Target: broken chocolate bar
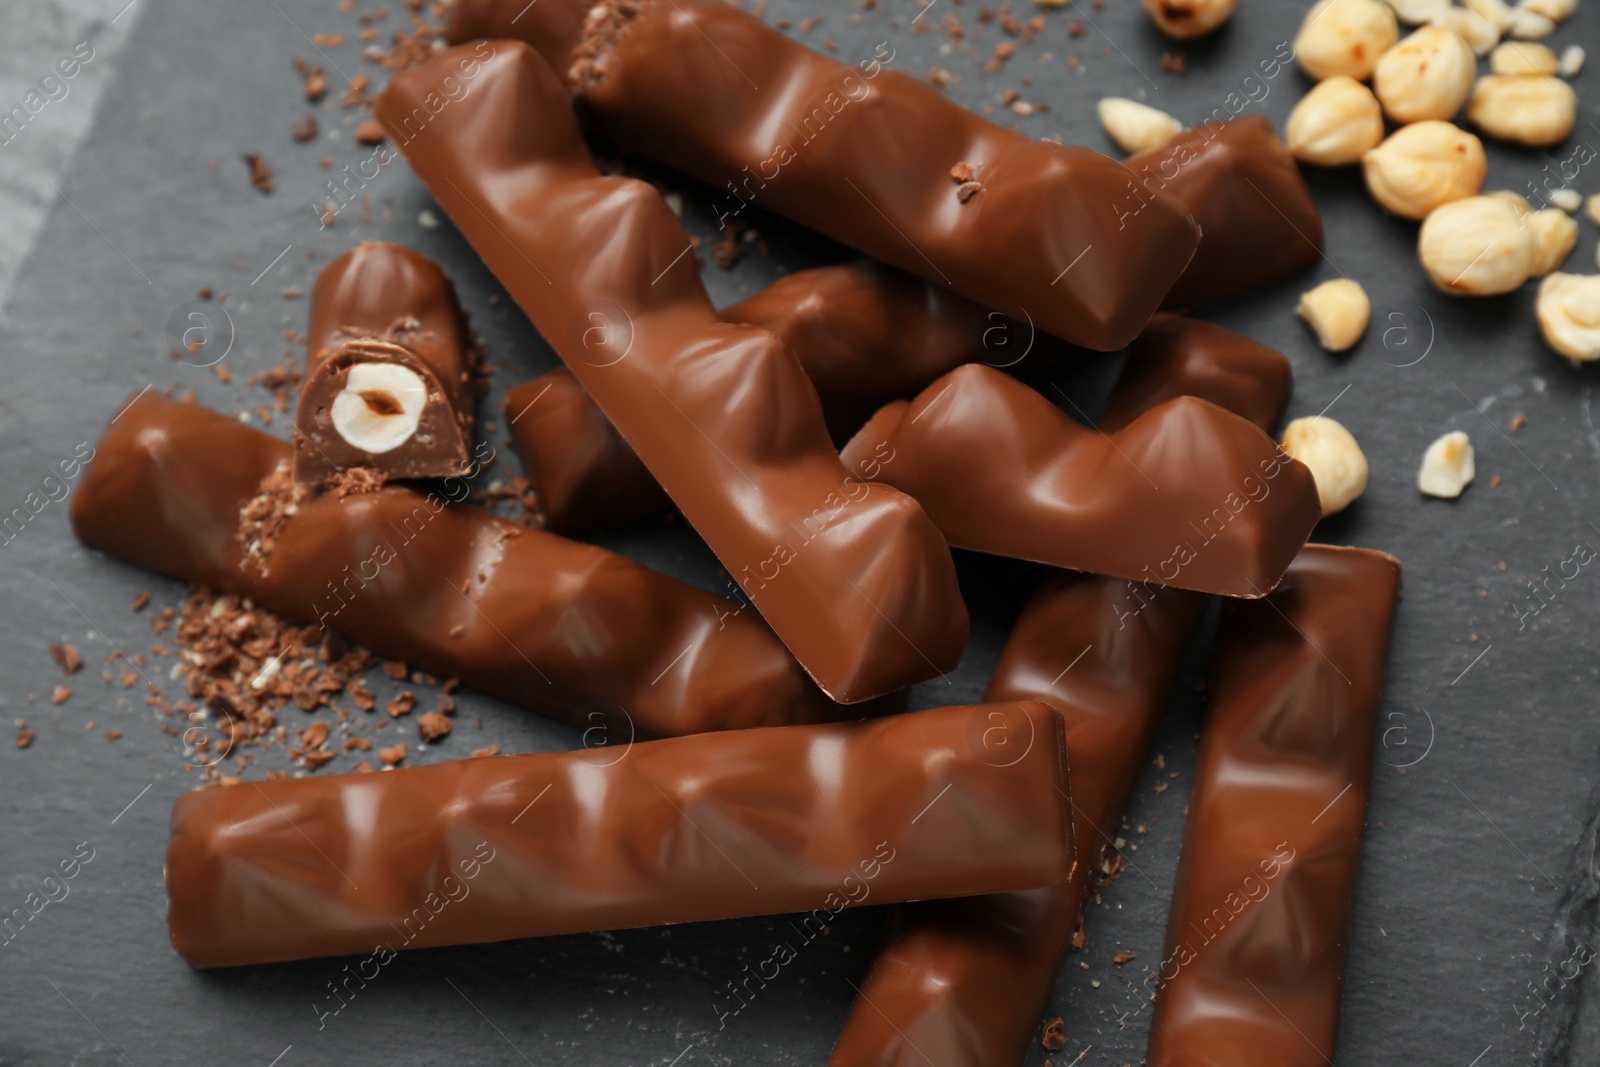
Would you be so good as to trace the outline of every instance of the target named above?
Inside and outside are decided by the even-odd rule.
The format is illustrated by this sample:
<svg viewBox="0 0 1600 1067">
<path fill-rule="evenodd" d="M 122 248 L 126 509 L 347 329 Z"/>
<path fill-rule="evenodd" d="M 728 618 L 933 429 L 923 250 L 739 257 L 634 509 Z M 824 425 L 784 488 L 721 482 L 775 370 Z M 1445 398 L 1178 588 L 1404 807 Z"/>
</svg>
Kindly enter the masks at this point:
<svg viewBox="0 0 1600 1067">
<path fill-rule="evenodd" d="M 722 224 L 753 205 L 775 212 L 1071 342 L 1102 351 L 1123 347 L 1143 328 L 1193 254 L 1200 232 L 1179 202 L 1140 183 L 1127 167 L 1087 149 L 1062 146 L 995 125 L 913 78 L 890 69 L 898 55 L 887 41 L 853 64 L 812 51 L 731 4 L 710 0 L 548 0 L 530 6 L 518 0 L 468 0 L 458 5 L 447 35 L 454 43 L 477 38 L 519 38 L 538 48 L 575 96 L 588 122 L 624 146 L 700 178 L 717 190 Z"/>
<path fill-rule="evenodd" d="M 934 378 L 977 356 L 1012 363 L 1025 357 L 1030 339 L 1003 318 L 923 280 L 868 260 L 796 272 L 721 313 L 724 321 L 754 325 L 772 331 L 797 358 L 819 392 L 830 427 L 836 435 L 852 433 L 872 410 L 891 399 L 912 395 Z M 506 411 L 517 447 L 536 486 L 548 530 L 574 535 L 656 513 L 671 502 L 570 372 L 560 368 L 508 390 Z"/>
<path fill-rule="evenodd" d="M 968 364 L 930 385 L 914 400 L 885 406 L 841 453 L 853 467 L 877 458 L 872 476 L 915 496 L 954 546 L 1118 578 L 1238 597 L 1260 597 L 1271 589 L 1322 515 L 1310 469 L 1290 458 L 1258 427 L 1208 401 L 1180 396 L 1149 410 L 1113 433 L 1096 432 L 1068 418 L 1042 394 L 986 365 Z"/>
<path fill-rule="evenodd" d="M 293 621 L 317 622 L 359 645 L 527 708 L 604 732 L 609 740 L 812 721 L 844 714 L 819 694 L 766 626 L 749 610 L 660 575 L 611 552 L 505 522 L 474 506 L 459 506 L 471 489 L 468 478 L 452 478 L 426 493 L 395 485 L 309 495 L 289 476 L 289 444 L 198 406 L 147 397 L 124 409 L 109 427 L 71 505 L 73 527 L 80 541 L 122 560 L 216 590 L 242 595 Z"/>
<path fill-rule="evenodd" d="M 918 1067 L 926 1062 L 924 1049 L 939 1049 L 938 1067 L 1014 1067 L 1023 1061 L 1078 924 L 1086 888 L 1097 880 L 1204 603 L 1202 595 L 1090 575 L 1059 574 L 1049 579 L 1021 612 L 987 692 L 987 701 L 1038 700 L 1062 713 L 1072 765 L 1074 830 L 1082 863 L 1073 881 L 1060 887 L 906 907 L 897 932 L 879 953 L 830 1058 L 831 1067 Z M 1264 431 L 1272 428 L 1289 397 L 1289 363 L 1281 354 L 1215 325 L 1163 314 L 1140 336 L 1102 420 L 1118 426 L 1174 396 L 1196 394 L 1252 417 Z"/>
<path fill-rule="evenodd" d="M 170 935 L 176 950 L 195 967 L 215 967 L 790 912 L 819 927 L 844 907 L 1054 885 L 1071 878 L 1075 862 L 1060 719 L 1042 704 L 944 708 L 858 723 L 737 731 L 635 744 L 620 759 L 589 750 L 469 759 L 387 773 L 245 783 L 187 793 L 175 803 L 167 862 Z M 1020 751 L 1002 752 L 984 742 L 1002 728 Z"/>
<path fill-rule="evenodd" d="M 1182 131 L 1163 145 L 1132 156 L 1125 163 L 1139 175 L 1150 195 L 1169 195 L 1189 209 L 1204 233 L 1198 250 L 1163 302 L 1165 308 L 1181 310 L 1243 291 L 1315 263 L 1322 255 L 1323 229 L 1318 210 L 1291 154 L 1264 117 L 1250 116 L 1223 123 L 1210 122 Z"/>
<path fill-rule="evenodd" d="M 945 540 L 911 498 L 846 472 L 828 436 L 817 395 L 794 356 L 767 330 L 721 323 L 705 294 L 687 233 L 654 187 L 639 180 L 601 176 L 588 154 L 558 78 L 532 48 L 517 42 L 484 42 L 446 52 L 392 79 L 375 112 L 425 184 L 806 670 L 834 700 L 854 704 L 952 669 L 965 643 L 969 624 Z M 459 86 L 470 79 L 471 92 L 440 96 L 446 82 Z"/>
<path fill-rule="evenodd" d="M 1294 561 L 1278 590 L 1263 602 L 1234 604 L 1225 609 L 1171 909 L 1165 958 L 1151 968 L 1150 992 L 1159 991 L 1147 1062 L 1154 1067 L 1232 1067 L 1245 1061 L 1311 1067 L 1333 1062 L 1342 976 L 1365 819 L 1385 664 L 1401 572 L 1394 557 L 1369 550 L 1309 544 Z"/>
<path fill-rule="evenodd" d="M 368 469 L 390 479 L 435 478 L 464 475 L 472 464 L 473 404 L 481 388 L 481 355 L 469 333 L 453 287 L 439 266 L 420 254 L 390 243 L 365 242 L 331 262 L 318 278 L 312 297 L 306 372 L 296 416 L 295 480 L 314 488 L 350 468 Z"/>
</svg>

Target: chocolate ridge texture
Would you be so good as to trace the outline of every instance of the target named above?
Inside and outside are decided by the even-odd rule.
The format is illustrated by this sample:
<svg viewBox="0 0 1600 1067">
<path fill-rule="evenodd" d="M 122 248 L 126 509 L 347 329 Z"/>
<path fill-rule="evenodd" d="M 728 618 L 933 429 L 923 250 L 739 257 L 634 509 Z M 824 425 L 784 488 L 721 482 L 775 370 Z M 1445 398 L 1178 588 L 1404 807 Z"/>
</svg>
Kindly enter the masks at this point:
<svg viewBox="0 0 1600 1067">
<path fill-rule="evenodd" d="M 1071 883 L 1054 888 L 912 905 L 904 909 L 899 928 L 876 957 L 830 1058 L 830 1067 L 923 1067 L 935 1048 L 939 1067 L 1014 1067 L 1023 1062 L 1075 934 L 1086 896 L 1114 839 L 1205 601 L 1201 594 L 1082 574 L 1060 573 L 1048 577 L 1018 618 L 984 698 L 989 701 L 1038 700 L 1061 712 L 1072 762 L 1074 831 L 1081 862 Z M 1264 432 L 1272 429 L 1289 397 L 1290 365 L 1281 354 L 1215 325 L 1163 313 L 1136 342 L 1101 421 L 1121 424 L 1176 395 L 1197 395 L 1251 415 Z"/>
<path fill-rule="evenodd" d="M 1162 304 L 1166 309 L 1181 310 L 1238 293 L 1316 263 L 1322 256 L 1324 236 L 1320 215 L 1295 161 L 1264 116 L 1249 116 L 1222 123 L 1211 121 L 1181 132 L 1163 145 L 1129 157 L 1126 162 L 1152 194 L 1168 195 L 1183 204 L 1199 223 L 1203 235 L 1197 252 Z"/>
<path fill-rule="evenodd" d="M 243 783 L 186 793 L 174 806 L 167 866 L 170 935 L 179 955 L 201 968 L 499 940 L 786 912 L 810 912 L 802 922 L 822 922 L 848 904 L 887 903 L 1058 884 L 1072 877 L 1075 861 L 1059 715 L 1039 703 L 946 708 L 857 723 L 748 730 L 639 743 L 617 752 L 608 749 L 477 758 L 385 773 Z M 1026 750 L 1002 753 L 983 742 L 996 723 Z"/>
<path fill-rule="evenodd" d="M 368 467 L 392 479 L 462 476 L 471 466 L 475 402 L 483 390 L 481 352 L 468 330 L 464 314 L 448 276 L 429 258 L 393 243 L 366 242 L 334 259 L 319 275 L 312 292 L 305 375 L 296 414 L 295 479 L 303 485 L 319 486 L 344 468 Z M 350 392 L 350 368 L 366 362 L 403 366 L 418 378 L 427 391 L 413 431 L 404 440 L 380 452 L 368 451 L 349 441 L 333 423 L 332 413 L 341 393 Z M 380 390 L 363 400 L 377 415 L 394 414 L 403 403 L 391 393 Z"/>
<path fill-rule="evenodd" d="M 905 490 L 920 502 L 953 546 L 1077 570 L 1235 597 L 1259 597 L 1270 591 L 1322 515 L 1310 469 L 1291 459 L 1257 427 L 1210 402 L 1191 397 L 1176 397 L 1140 415 L 1114 433 L 1099 433 L 1070 419 L 1040 393 L 988 366 L 969 363 L 931 384 L 915 400 L 888 405 L 870 420 L 841 453 L 848 464 L 882 456 L 873 477 Z"/>
<path fill-rule="evenodd" d="M 639 456 L 785 644 L 826 693 L 844 704 L 861 701 L 945 672 L 958 663 L 969 628 L 945 539 L 911 498 L 848 475 L 828 437 L 817 395 L 795 359 L 768 331 L 721 323 L 707 298 L 686 232 L 654 187 L 638 180 L 601 177 L 588 154 L 558 78 L 532 48 L 517 42 L 480 43 L 451 50 L 393 78 L 376 104 L 377 116 L 430 191 Z"/>
<path fill-rule="evenodd" d="M 1308 544 L 1290 568 L 1281 586 L 1265 602 L 1231 604 L 1224 614 L 1169 921 L 1166 956 L 1155 969 L 1160 986 L 1147 1061 L 1153 1067 L 1232 1067 L 1242 1062 L 1271 1063 L 1280 1067 L 1315 1067 L 1333 1061 L 1340 992 L 1369 792 L 1384 671 L 1401 571 L 1394 557 L 1370 550 Z"/>
<path fill-rule="evenodd" d="M 476 507 L 458 505 L 471 487 L 465 479 L 446 479 L 434 493 L 393 485 L 349 496 L 296 494 L 288 476 L 289 444 L 194 405 L 147 397 L 124 409 L 111 423 L 71 504 L 71 518 L 79 541 L 127 562 L 216 590 L 242 595 L 291 620 L 321 623 L 356 644 L 528 709 L 588 727 L 604 725 L 611 740 L 814 721 L 844 714 L 822 696 L 755 613 L 644 568 L 615 553 L 507 523 Z M 241 526 L 241 514 L 263 506 L 270 521 Z"/>
<path fill-rule="evenodd" d="M 942 288 L 882 264 L 864 260 L 795 272 L 722 312 L 725 322 L 750 324 L 771 331 L 794 354 L 818 391 L 832 433 L 838 437 L 854 431 L 871 411 L 886 401 L 912 394 L 943 373 L 975 357 L 989 330 L 1010 341 L 1011 324 Z M 566 369 L 560 368 L 510 388 L 505 408 L 515 444 L 539 493 L 541 509 L 550 530 L 575 535 L 660 512 L 671 502 L 599 408 Z"/>
<path fill-rule="evenodd" d="M 753 203 L 1084 347 L 1108 351 L 1123 347 L 1143 328 L 1194 253 L 1200 230 L 1180 203 L 1141 184 L 1127 167 L 1093 151 L 1038 140 L 991 123 L 918 80 L 889 69 L 895 50 L 884 42 L 873 55 L 850 65 L 813 51 L 722 0 L 544 0 L 530 8 L 513 0 L 465 0 L 446 33 L 456 43 L 477 36 L 521 38 L 538 47 L 576 95 L 587 122 L 627 147 L 704 180 L 724 198 L 718 214 L 725 220 Z M 585 11 L 582 31 L 573 31 L 577 10 Z"/>
</svg>

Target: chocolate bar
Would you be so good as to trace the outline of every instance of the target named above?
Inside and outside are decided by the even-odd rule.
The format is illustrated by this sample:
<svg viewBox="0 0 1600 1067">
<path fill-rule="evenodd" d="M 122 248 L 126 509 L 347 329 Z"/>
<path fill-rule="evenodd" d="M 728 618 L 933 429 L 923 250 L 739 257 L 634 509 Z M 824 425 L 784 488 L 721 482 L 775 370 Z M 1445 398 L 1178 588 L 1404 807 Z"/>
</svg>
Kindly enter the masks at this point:
<svg viewBox="0 0 1600 1067">
<path fill-rule="evenodd" d="M 1399 564 L 1392 556 L 1369 550 L 1309 544 L 1292 564 L 1281 586 L 1263 603 L 1234 604 L 1225 611 L 1169 922 L 1167 952 L 1149 981 L 1160 990 L 1147 1061 L 1153 1067 L 1231 1067 L 1244 1061 L 1310 1067 L 1332 1062 L 1348 929 L 1365 820 L 1383 675 L 1399 584 Z"/>
<path fill-rule="evenodd" d="M 1165 309 L 1182 310 L 1246 290 L 1315 263 L 1322 255 L 1324 231 L 1317 208 L 1286 145 L 1275 134 L 1269 121 L 1257 115 L 1221 122 L 1208 122 L 1183 131 L 1161 146 L 1138 153 L 1125 161 L 1152 195 L 1168 195 L 1188 208 L 1204 232 L 1198 250 L 1163 302 Z"/>
<path fill-rule="evenodd" d="M 887 41 L 858 63 L 845 63 L 812 51 L 723 0 L 547 0 L 530 7 L 519 0 L 467 0 L 458 6 L 446 36 L 455 43 L 480 37 L 517 37 L 537 47 L 566 83 L 590 124 L 628 148 L 701 178 L 717 191 L 722 225 L 755 204 L 1065 339 L 1099 351 L 1122 348 L 1143 328 L 1193 254 L 1200 232 L 1181 204 L 1139 182 L 1125 166 L 1084 148 L 1062 146 L 994 125 L 913 78 L 888 69 L 897 56 Z"/>
<path fill-rule="evenodd" d="M 828 694 L 842 703 L 856 703 L 947 671 L 958 662 L 969 628 L 950 553 L 938 530 L 910 497 L 847 474 L 828 436 L 816 392 L 792 354 L 767 330 L 721 323 L 705 293 L 687 234 L 655 188 L 638 180 L 602 177 L 589 157 L 559 80 L 533 49 L 518 42 L 484 42 L 446 52 L 393 78 L 376 105 L 376 115 L 423 181 L 802 665 Z"/>
<path fill-rule="evenodd" d="M 831 431 L 839 437 L 854 431 L 871 411 L 890 399 L 912 395 L 933 379 L 982 352 L 991 339 L 994 358 L 1008 361 L 1024 358 L 1026 337 L 996 313 L 987 313 L 959 296 L 892 268 L 865 260 L 796 272 L 721 313 L 725 321 L 759 326 L 774 333 L 797 358 L 818 391 Z M 560 368 L 508 390 L 506 410 L 517 448 L 536 486 L 548 529 L 572 535 L 658 513 L 671 502 L 570 372 Z"/>
<path fill-rule="evenodd" d="M 147 397 L 128 406 L 111 424 L 70 508 L 80 541 L 133 564 L 224 592 L 242 595 L 291 620 L 321 623 L 352 642 L 520 706 L 588 727 L 604 726 L 612 739 L 817 721 L 842 715 L 813 686 L 756 614 L 649 570 L 611 552 L 505 522 L 476 507 L 458 505 L 472 488 L 467 478 L 450 478 L 428 493 L 396 485 L 308 495 L 289 478 L 289 444 L 198 406 Z M 478 446 L 478 467 L 493 458 Z"/>
<path fill-rule="evenodd" d="M 351 467 L 375 471 L 390 479 L 437 478 L 465 475 L 472 464 L 473 404 L 481 389 L 481 353 L 468 332 L 464 315 L 448 278 L 434 261 L 394 244 L 365 242 L 334 260 L 319 276 L 312 295 L 306 372 L 296 415 L 295 479 L 303 485 L 318 486 Z"/>
<path fill-rule="evenodd" d="M 1024 703 L 941 709 L 848 724 L 750 730 L 640 743 L 599 760 L 594 750 L 469 759 L 386 773 L 245 783 L 187 793 L 175 803 L 167 862 L 170 935 L 179 955 L 196 967 L 215 967 L 801 911 L 806 929 L 820 928 L 844 907 L 1054 885 L 1071 878 L 1075 863 L 1060 718 L 1043 704 Z M 1007 729 L 1020 750 L 1001 753 L 985 744 L 986 731 Z"/>
<path fill-rule="evenodd" d="M 914 401 L 889 404 L 870 420 L 841 453 L 847 463 L 916 497 L 953 546 L 1129 580 L 1239 597 L 1260 597 L 1272 588 L 1322 515 L 1310 469 L 1291 459 L 1258 427 L 1210 402 L 1191 397 L 1172 398 L 1111 433 L 1093 431 L 1068 418 L 1043 395 L 990 367 L 971 363 L 930 384 Z"/>
<path fill-rule="evenodd" d="M 1094 881 L 1132 790 L 1204 602 L 1202 595 L 1090 575 L 1060 573 L 1050 578 L 1023 609 L 984 698 L 991 701 L 1038 700 L 1062 713 L 1071 758 L 1074 832 L 1082 861 L 1072 881 L 1059 887 L 906 907 L 898 930 L 876 959 L 830 1058 L 831 1067 L 918 1067 L 933 1055 L 939 1067 L 1014 1067 L 1022 1063 L 1073 937 L 1087 888 Z M 1119 426 L 1176 395 L 1198 395 L 1217 401 L 1271 430 L 1288 399 L 1290 367 L 1283 355 L 1215 325 L 1163 313 L 1135 343 L 1102 422 Z"/>
</svg>

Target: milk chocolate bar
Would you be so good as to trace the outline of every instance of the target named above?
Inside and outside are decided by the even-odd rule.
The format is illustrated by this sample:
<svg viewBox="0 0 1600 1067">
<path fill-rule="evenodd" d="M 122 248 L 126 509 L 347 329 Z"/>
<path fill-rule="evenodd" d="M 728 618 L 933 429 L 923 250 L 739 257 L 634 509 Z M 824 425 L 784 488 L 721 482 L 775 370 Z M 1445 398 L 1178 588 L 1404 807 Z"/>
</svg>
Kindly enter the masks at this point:
<svg viewBox="0 0 1600 1067">
<path fill-rule="evenodd" d="M 841 437 L 851 432 L 883 402 L 911 395 L 940 375 L 978 355 L 989 338 L 997 359 L 1023 358 L 1027 337 L 996 313 L 987 313 L 962 297 L 893 268 L 866 260 L 796 272 L 722 312 L 724 321 L 758 326 L 775 334 L 796 357 L 818 391 L 832 434 Z M 568 371 L 560 368 L 508 390 L 506 408 L 515 443 L 536 486 L 548 529 L 574 535 L 659 512 L 671 503 L 644 466 Z"/>
<path fill-rule="evenodd" d="M 1332 1062 L 1347 936 L 1366 812 L 1383 675 L 1399 582 L 1399 563 L 1385 553 L 1309 544 L 1294 562 L 1279 589 L 1263 603 L 1233 604 L 1225 612 L 1169 921 L 1166 957 L 1153 969 L 1160 991 L 1147 1062 L 1154 1067 L 1230 1067 L 1243 1062 L 1312 1067 Z"/>
<path fill-rule="evenodd" d="M 911 498 L 847 474 L 828 436 L 817 394 L 794 357 L 767 330 L 721 323 L 701 283 L 690 239 L 657 190 L 640 180 L 602 177 L 589 157 L 558 78 L 532 48 L 518 42 L 483 42 L 443 53 L 392 80 L 375 106 L 378 117 L 429 189 L 808 672 L 837 701 L 853 704 L 952 669 L 966 641 L 968 620 L 945 539 Z"/>
<path fill-rule="evenodd" d="M 943 708 L 850 724 L 748 730 L 639 743 L 618 754 L 591 750 L 471 759 L 376 774 L 254 782 L 189 792 L 175 804 L 167 863 L 170 935 L 176 950 L 195 967 L 215 967 L 790 912 L 808 913 L 800 922 L 819 927 L 845 906 L 955 896 L 1054 885 L 1071 878 L 1075 862 L 1059 716 L 1039 703 Z M 986 731 L 1005 728 L 1021 750 L 1002 753 L 985 745 Z"/>
<path fill-rule="evenodd" d="M 1062 146 L 994 125 L 913 78 L 889 69 L 898 57 L 889 42 L 851 64 L 812 51 L 723 0 L 544 0 L 530 7 L 519 0 L 467 0 L 458 7 L 447 36 L 457 42 L 480 37 L 518 37 L 539 49 L 564 79 L 591 125 L 628 148 L 696 176 L 718 191 L 723 224 L 754 204 L 1075 343 L 1098 350 L 1120 349 L 1142 329 L 1192 256 L 1200 233 L 1182 205 L 1142 184 L 1123 165 L 1083 148 Z"/>
<path fill-rule="evenodd" d="M 1072 763 L 1074 832 L 1082 862 L 1071 882 L 1054 888 L 915 905 L 904 909 L 899 928 L 874 962 L 830 1059 L 831 1067 L 918 1067 L 931 1055 L 940 1067 L 1015 1067 L 1023 1061 L 1073 938 L 1085 896 L 1119 824 L 1204 602 L 1202 595 L 1090 575 L 1060 573 L 1047 580 L 1018 619 L 984 699 L 989 701 L 1038 700 L 1062 713 Z M 1163 314 L 1139 338 L 1111 398 L 1103 423 L 1123 426 L 1140 412 L 1179 395 L 1207 396 L 1271 430 L 1289 397 L 1290 367 L 1283 355 L 1215 325 Z"/>
<path fill-rule="evenodd" d="M 954 546 L 1118 578 L 1238 597 L 1259 597 L 1272 588 L 1322 515 L 1310 470 L 1287 456 L 1260 428 L 1206 400 L 1179 396 L 1144 413 L 1113 433 L 1096 432 L 1068 418 L 1042 394 L 988 366 L 971 363 L 930 384 L 915 400 L 885 406 L 841 453 L 848 465 L 875 461 L 871 475 L 915 496 Z"/>
<path fill-rule="evenodd" d="M 1208 122 L 1182 132 L 1161 146 L 1131 156 L 1125 163 L 1139 175 L 1150 195 L 1166 195 L 1185 205 L 1204 232 L 1198 250 L 1166 297 L 1163 306 L 1178 311 L 1246 290 L 1315 263 L 1322 255 L 1323 229 L 1317 208 L 1286 145 L 1276 136 L 1269 121 L 1257 115 L 1222 123 Z"/>
<path fill-rule="evenodd" d="M 334 260 L 319 276 L 312 294 L 306 370 L 296 416 L 295 479 L 303 485 L 318 486 L 348 468 L 370 469 L 387 478 L 438 478 L 464 475 L 472 464 L 473 404 L 481 390 L 481 353 L 471 337 L 452 284 L 438 265 L 420 254 L 390 243 L 365 242 Z"/>
<path fill-rule="evenodd" d="M 588 727 L 606 726 L 611 739 L 816 721 L 839 716 L 754 613 L 639 566 L 614 553 L 508 523 L 462 502 L 471 488 L 468 479 L 448 479 L 428 493 L 391 484 L 371 491 L 304 493 L 289 478 L 289 444 L 198 406 L 147 397 L 126 408 L 111 424 L 70 508 L 78 539 L 127 562 L 252 600 L 290 620 L 319 623 L 359 645 L 521 706 Z"/>
</svg>

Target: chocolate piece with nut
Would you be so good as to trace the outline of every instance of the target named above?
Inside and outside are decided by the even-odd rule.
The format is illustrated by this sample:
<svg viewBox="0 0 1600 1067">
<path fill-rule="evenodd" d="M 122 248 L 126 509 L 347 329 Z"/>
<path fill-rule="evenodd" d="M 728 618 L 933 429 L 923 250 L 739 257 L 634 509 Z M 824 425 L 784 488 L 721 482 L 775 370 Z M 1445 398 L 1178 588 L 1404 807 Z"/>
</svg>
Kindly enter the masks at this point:
<svg viewBox="0 0 1600 1067">
<path fill-rule="evenodd" d="M 481 354 L 470 335 L 452 284 L 438 265 L 418 253 L 387 243 L 365 242 L 333 261 L 320 275 L 313 292 L 307 347 L 307 370 L 296 417 L 295 481 L 310 488 L 352 468 L 368 468 L 387 480 L 461 476 L 470 469 L 474 401 L 481 389 Z"/>
</svg>

